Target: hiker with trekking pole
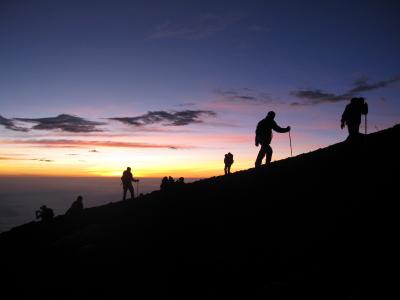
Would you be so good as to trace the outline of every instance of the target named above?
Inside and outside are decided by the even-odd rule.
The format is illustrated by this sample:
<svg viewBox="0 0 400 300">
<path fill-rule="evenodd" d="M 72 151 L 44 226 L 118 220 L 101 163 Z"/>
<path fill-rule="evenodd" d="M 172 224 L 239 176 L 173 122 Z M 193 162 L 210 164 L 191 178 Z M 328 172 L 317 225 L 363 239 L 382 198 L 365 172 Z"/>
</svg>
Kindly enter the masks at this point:
<svg viewBox="0 0 400 300">
<path fill-rule="evenodd" d="M 139 179 L 134 179 L 132 173 L 131 174 L 131 169 L 132 168 L 128 167 L 127 168 L 123 173 L 122 177 L 121 178 L 121 182 L 123 186 L 123 199 L 121 200 L 126 200 L 126 196 L 128 189 L 130 192 L 131 198 L 133 201 L 134 197 L 134 189 L 132 183 L 132 182 L 136 182 L 137 184 L 137 191 L 138 189 L 138 185 Z"/>
<path fill-rule="evenodd" d="M 361 124 L 362 115 L 366 116 L 365 117 L 365 134 L 367 134 L 367 123 L 368 105 L 363 97 L 359 98 L 355 97 L 351 99 L 351 103 L 347 105 L 342 115 L 341 122 L 341 129 L 347 126 L 349 134 L 347 140 L 355 140 L 361 136 L 360 131 L 359 133 L 359 128 Z"/>
<path fill-rule="evenodd" d="M 290 126 L 283 128 L 277 125 L 277 124 L 274 120 L 275 116 L 275 112 L 270 111 L 264 119 L 257 124 L 255 140 L 255 144 L 257 147 L 261 145 L 257 158 L 255 162 L 255 168 L 260 167 L 265 156 L 266 156 L 266 165 L 270 163 L 272 159 L 272 155 L 273 151 L 270 145 L 272 138 L 272 130 L 273 130 L 279 133 L 284 133 L 289 132 L 290 144 L 291 146 Z M 292 147 L 291 152 L 292 154 Z"/>
</svg>

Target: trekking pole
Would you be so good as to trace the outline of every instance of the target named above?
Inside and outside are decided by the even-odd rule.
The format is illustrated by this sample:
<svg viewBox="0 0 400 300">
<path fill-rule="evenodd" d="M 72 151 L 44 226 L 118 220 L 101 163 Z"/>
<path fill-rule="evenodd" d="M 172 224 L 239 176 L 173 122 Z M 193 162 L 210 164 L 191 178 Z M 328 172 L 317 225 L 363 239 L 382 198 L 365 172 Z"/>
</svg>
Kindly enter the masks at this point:
<svg viewBox="0 0 400 300">
<path fill-rule="evenodd" d="M 291 157 L 293 156 L 292 151 L 292 144 L 291 133 L 290 132 L 292 131 L 289 130 L 289 137 L 290 143 Z"/>
<path fill-rule="evenodd" d="M 367 114 L 363 115 L 366 117 L 364 117 L 365 125 L 365 135 L 367 135 Z"/>
<path fill-rule="evenodd" d="M 136 182 L 137 186 L 137 198 L 139 195 L 139 181 Z"/>
</svg>

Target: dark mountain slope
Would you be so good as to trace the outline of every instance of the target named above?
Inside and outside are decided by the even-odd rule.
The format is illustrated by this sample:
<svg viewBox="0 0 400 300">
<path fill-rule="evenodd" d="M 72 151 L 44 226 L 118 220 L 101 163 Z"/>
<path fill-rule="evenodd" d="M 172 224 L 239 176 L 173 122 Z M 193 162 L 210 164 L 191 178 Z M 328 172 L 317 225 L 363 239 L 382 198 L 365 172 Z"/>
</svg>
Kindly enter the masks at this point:
<svg viewBox="0 0 400 300">
<path fill-rule="evenodd" d="M 30 298 L 31 293 L 63 299 L 99 299 L 140 298 L 153 296 L 194 298 L 205 297 L 292 299 L 302 296 L 314 299 L 357 299 L 382 293 L 390 283 L 389 266 L 394 262 L 395 212 L 399 164 L 397 145 L 400 135 L 400 125 L 369 135 L 357 143 L 344 142 L 306 154 L 276 162 L 267 167 L 238 172 L 231 175 L 206 179 L 168 191 L 156 191 L 133 201 L 119 202 L 86 210 L 79 216 L 71 219 L 61 215 L 49 224 L 31 222 L 0 235 L 0 245 L 5 286 L 22 297 Z"/>
</svg>

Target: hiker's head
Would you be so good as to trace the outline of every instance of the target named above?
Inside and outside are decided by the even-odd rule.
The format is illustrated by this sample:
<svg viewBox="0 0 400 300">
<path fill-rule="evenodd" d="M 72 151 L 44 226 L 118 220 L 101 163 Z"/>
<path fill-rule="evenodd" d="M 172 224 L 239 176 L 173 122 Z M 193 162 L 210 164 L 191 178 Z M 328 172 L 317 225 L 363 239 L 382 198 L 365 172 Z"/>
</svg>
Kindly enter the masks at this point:
<svg viewBox="0 0 400 300">
<path fill-rule="evenodd" d="M 42 210 L 47 208 L 46 205 L 43 205 L 39 208 Z"/>
<path fill-rule="evenodd" d="M 80 195 L 76 198 L 78 199 L 76 200 L 81 202 L 83 199 L 84 198 Z"/>
<path fill-rule="evenodd" d="M 275 117 L 275 112 L 273 111 L 269 111 L 267 115 L 267 119 L 268 118 L 273 120 Z"/>
<path fill-rule="evenodd" d="M 131 168 L 129 167 L 127 167 L 127 171 L 131 171 Z"/>
<path fill-rule="evenodd" d="M 353 104 L 357 103 L 359 98 L 355 97 L 354 97 L 349 101 Z"/>
<path fill-rule="evenodd" d="M 360 104 L 364 104 L 365 103 L 365 99 L 363 97 L 359 97 L 358 99 L 358 103 Z"/>
</svg>

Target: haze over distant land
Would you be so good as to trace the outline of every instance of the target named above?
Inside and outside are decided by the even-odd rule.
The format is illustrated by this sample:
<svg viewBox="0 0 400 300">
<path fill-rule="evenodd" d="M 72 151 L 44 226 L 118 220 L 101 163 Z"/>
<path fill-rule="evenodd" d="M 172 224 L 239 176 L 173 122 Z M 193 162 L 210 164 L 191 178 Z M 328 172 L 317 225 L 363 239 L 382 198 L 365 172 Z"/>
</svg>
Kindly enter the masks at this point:
<svg viewBox="0 0 400 300">
<path fill-rule="evenodd" d="M 190 177 L 206 177 L 221 174 L 224 154 L 229 151 L 234 154 L 233 170 L 246 169 L 253 166 L 258 149 L 254 145 L 255 124 L 270 110 L 276 111 L 278 124 L 292 127 L 294 154 L 303 153 L 344 140 L 347 134 L 339 128 L 340 116 L 348 100 L 354 96 L 365 96 L 369 104 L 368 129 L 370 133 L 392 126 L 399 121 L 400 111 L 400 36 L 399 1 L 393 1 L 325 1 L 120 1 L 22 1 L 2 0 L 0 6 L 0 175 L 95 176 L 118 176 L 129 164 L 140 177 L 161 177 L 166 175 Z M 276 135 L 273 140 L 274 160 L 290 156 L 288 135 Z"/>
<path fill-rule="evenodd" d="M 56 215 L 64 214 L 78 195 L 83 195 L 83 202 L 85 207 L 90 207 L 102 205 L 107 203 L 120 201 L 122 197 L 122 189 L 120 183 L 120 178 L 86 177 L 87 178 L 65 177 L 8 177 L 0 176 L 0 232 L 6 231 L 16 226 L 35 220 L 35 212 L 42 204 L 52 208 Z M 135 188 L 139 187 L 139 192 L 144 194 L 160 189 L 161 178 L 140 178 L 140 185 L 135 184 Z M 185 178 L 185 182 L 191 182 L 196 179 L 191 178 Z"/>
</svg>

